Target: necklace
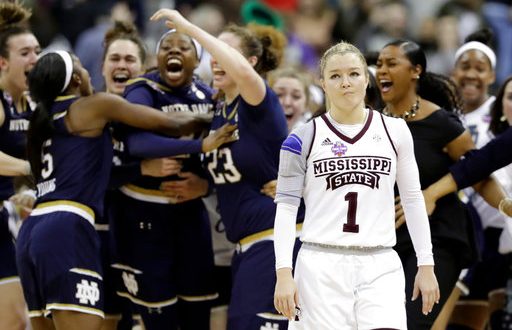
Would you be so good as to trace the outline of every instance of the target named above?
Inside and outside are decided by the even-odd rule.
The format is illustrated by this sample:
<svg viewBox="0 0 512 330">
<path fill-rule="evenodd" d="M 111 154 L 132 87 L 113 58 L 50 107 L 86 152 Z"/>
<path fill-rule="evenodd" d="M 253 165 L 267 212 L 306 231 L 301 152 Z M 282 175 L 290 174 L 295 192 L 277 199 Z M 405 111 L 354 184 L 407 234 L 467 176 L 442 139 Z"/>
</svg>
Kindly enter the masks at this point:
<svg viewBox="0 0 512 330">
<path fill-rule="evenodd" d="M 421 98 L 417 97 L 416 101 L 411 107 L 409 111 L 405 111 L 403 114 L 399 115 L 394 114 L 387 109 L 387 105 L 383 110 L 383 114 L 396 118 L 400 118 L 405 119 L 414 118 L 416 115 L 419 109 L 419 105 L 420 99 Z"/>
</svg>

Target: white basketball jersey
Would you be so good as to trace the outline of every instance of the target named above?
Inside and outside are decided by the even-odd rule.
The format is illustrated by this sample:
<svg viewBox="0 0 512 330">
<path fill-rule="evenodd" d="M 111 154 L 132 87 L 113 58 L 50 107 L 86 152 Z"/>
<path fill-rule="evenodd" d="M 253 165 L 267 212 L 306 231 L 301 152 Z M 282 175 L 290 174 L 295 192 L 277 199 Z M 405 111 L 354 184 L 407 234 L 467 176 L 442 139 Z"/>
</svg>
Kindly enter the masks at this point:
<svg viewBox="0 0 512 330">
<path fill-rule="evenodd" d="M 397 155 L 384 122 L 395 119 L 384 117 L 377 112 L 369 110 L 366 122 L 360 132 L 352 138 L 345 136 L 334 127 L 325 114 L 314 119 L 315 131 L 307 164 L 305 189 L 303 195 L 306 207 L 306 214 L 301 236 L 301 240 L 307 242 L 343 246 L 373 247 L 378 246 L 390 247 L 395 245 L 396 239 L 395 231 L 394 190 L 396 175 Z"/>
</svg>

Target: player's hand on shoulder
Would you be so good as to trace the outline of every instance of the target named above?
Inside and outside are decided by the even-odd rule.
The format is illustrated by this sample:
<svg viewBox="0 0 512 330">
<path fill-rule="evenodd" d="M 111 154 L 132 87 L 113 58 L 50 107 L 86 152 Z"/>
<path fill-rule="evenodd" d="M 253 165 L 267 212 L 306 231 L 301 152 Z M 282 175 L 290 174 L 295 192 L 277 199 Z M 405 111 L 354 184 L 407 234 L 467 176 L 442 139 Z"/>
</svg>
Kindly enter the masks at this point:
<svg viewBox="0 0 512 330">
<path fill-rule="evenodd" d="M 298 294 L 297 287 L 292 275 L 290 268 L 281 268 L 276 271 L 277 276 L 277 280 L 275 289 L 274 300 L 274 305 L 277 311 L 281 314 L 288 318 L 289 320 L 293 320 L 295 317 L 295 312 L 298 305 Z"/>
<path fill-rule="evenodd" d="M 439 303 L 440 295 L 439 287 L 434 271 L 434 267 L 435 266 L 431 265 L 418 266 L 418 271 L 415 279 L 413 293 L 412 297 L 412 301 L 416 300 L 421 293 L 422 305 L 422 312 L 425 316 L 430 313 L 435 303 Z"/>
<path fill-rule="evenodd" d="M 233 137 L 233 133 L 237 127 L 237 125 L 232 125 L 227 123 L 218 129 L 212 132 L 206 137 L 202 140 L 202 152 L 208 152 L 216 149 L 222 145 L 229 142 L 236 140 L 237 139 Z"/>
</svg>

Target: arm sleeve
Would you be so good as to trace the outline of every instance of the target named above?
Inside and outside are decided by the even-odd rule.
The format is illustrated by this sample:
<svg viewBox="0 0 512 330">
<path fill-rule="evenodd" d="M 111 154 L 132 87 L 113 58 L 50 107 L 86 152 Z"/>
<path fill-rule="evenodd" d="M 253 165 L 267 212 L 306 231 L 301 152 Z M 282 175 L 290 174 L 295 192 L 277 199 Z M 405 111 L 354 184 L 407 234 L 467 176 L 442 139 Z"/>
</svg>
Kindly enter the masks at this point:
<svg viewBox="0 0 512 330">
<path fill-rule="evenodd" d="M 398 139 L 397 158 L 397 183 L 409 233 L 417 256 L 418 266 L 434 264 L 429 223 L 424 200 L 421 190 L 419 177 L 419 173 L 415 158 L 412 136 L 405 122 L 401 120 L 396 120 L 397 126 L 394 130 L 397 134 Z"/>
<path fill-rule="evenodd" d="M 306 170 L 306 161 L 311 146 L 314 130 L 313 122 L 309 122 L 293 131 L 282 144 L 280 154 L 278 178 L 275 201 L 277 203 L 283 202 L 289 204 L 299 206 L 302 195 Z"/>
<path fill-rule="evenodd" d="M 302 196 L 306 167 L 306 161 L 309 151 L 311 143 L 313 131 L 313 124 L 309 123 L 293 131 L 283 143 L 281 147 L 278 178 L 275 201 L 277 204 L 276 216 L 274 226 L 274 246 L 276 258 L 276 269 L 283 268 L 292 268 L 292 260 L 293 250 L 296 234 L 296 221 L 298 210 Z"/>
<path fill-rule="evenodd" d="M 512 152 L 510 152 L 512 145 L 512 128 L 508 128 L 504 133 L 492 140 L 479 150 L 472 150 L 465 154 L 465 158 L 452 165 L 450 171 L 459 189 L 468 187 L 488 177 L 491 173 L 500 168 L 512 163 Z"/>
<path fill-rule="evenodd" d="M 285 268 L 292 268 L 292 258 L 296 235 L 296 219 L 298 210 L 298 206 L 284 203 L 277 203 L 276 216 L 274 227 L 274 247 L 276 259 L 276 269 Z"/>
<path fill-rule="evenodd" d="M 130 155 L 145 158 L 156 158 L 180 155 L 185 154 L 201 153 L 202 149 L 202 140 L 192 140 L 178 139 L 162 136 L 148 132 L 136 132 L 127 136 L 126 141 L 126 146 Z"/>
<path fill-rule="evenodd" d="M 112 166 L 110 178 L 109 183 L 109 189 L 117 189 L 123 185 L 133 181 L 133 180 L 142 176 L 141 169 L 141 162 L 134 162 L 128 164 L 116 165 Z"/>
</svg>

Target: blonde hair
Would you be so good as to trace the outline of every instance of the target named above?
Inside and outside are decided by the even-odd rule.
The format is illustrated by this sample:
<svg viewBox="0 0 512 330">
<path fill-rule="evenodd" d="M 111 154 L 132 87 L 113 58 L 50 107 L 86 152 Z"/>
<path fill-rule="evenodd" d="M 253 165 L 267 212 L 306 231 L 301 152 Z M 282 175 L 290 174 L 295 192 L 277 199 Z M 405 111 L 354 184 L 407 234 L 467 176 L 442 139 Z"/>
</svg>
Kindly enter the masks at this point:
<svg viewBox="0 0 512 330">
<path fill-rule="evenodd" d="M 281 78 L 290 78 L 295 79 L 300 82 L 303 88 L 305 95 L 306 99 L 306 103 L 309 104 L 310 98 L 310 93 L 309 88 L 313 83 L 311 75 L 310 75 L 302 69 L 289 66 L 281 67 L 277 69 L 270 72 L 268 76 L 268 82 L 270 87 L 273 87 L 276 82 Z"/>
<path fill-rule="evenodd" d="M 360 60 L 364 67 L 364 71 L 367 78 L 368 78 L 368 66 L 364 56 L 358 48 L 351 44 L 344 41 L 342 41 L 337 44 L 329 48 L 323 55 L 320 61 L 320 75 L 323 80 L 323 73 L 328 59 L 334 55 L 343 55 L 347 53 L 351 53 L 356 55 Z"/>
</svg>

